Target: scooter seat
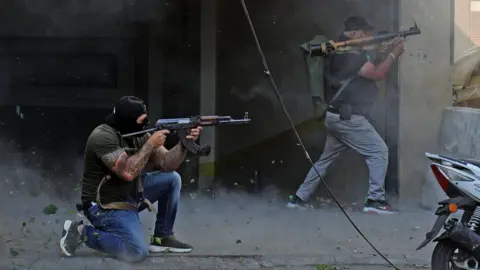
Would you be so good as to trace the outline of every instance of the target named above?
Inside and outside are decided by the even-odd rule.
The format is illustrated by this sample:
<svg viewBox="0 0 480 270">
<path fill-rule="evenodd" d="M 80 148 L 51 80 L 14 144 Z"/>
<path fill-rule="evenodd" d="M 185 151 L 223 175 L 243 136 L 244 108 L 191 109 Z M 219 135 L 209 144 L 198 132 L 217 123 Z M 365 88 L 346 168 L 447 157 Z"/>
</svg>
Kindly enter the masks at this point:
<svg viewBox="0 0 480 270">
<path fill-rule="evenodd" d="M 472 159 L 461 159 L 464 161 L 473 165 L 476 165 L 474 166 L 480 167 L 480 160 Z"/>
</svg>

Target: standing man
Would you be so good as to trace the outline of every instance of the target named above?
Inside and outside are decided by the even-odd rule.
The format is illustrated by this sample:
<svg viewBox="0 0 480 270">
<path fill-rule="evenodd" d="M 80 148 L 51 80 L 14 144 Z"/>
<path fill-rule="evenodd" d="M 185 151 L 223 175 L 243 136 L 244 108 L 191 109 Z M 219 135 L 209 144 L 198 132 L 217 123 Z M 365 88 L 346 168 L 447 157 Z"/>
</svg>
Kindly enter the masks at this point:
<svg viewBox="0 0 480 270">
<path fill-rule="evenodd" d="M 343 90 L 335 100 L 329 104 L 325 118 L 325 124 L 327 131 L 327 137 L 323 153 L 314 166 L 323 178 L 330 164 L 343 152 L 348 149 L 353 149 L 364 156 L 369 170 L 369 190 L 363 211 L 384 214 L 390 214 L 395 213 L 385 199 L 384 185 L 388 162 L 388 148 L 383 140 L 367 119 L 376 100 L 378 93 L 377 81 L 384 80 L 392 65 L 404 51 L 404 44 L 403 39 L 399 39 L 394 44 L 387 58 L 377 64 L 368 53 L 360 48 L 352 48 L 348 51 L 334 54 L 330 60 L 328 84 L 333 96 L 343 85 Z M 312 167 L 295 195 L 290 196 L 289 208 L 306 208 L 306 203 L 319 185 L 320 179 L 316 171 Z M 363 17 L 355 16 L 347 19 L 344 24 L 345 29 L 340 37 L 340 41 L 364 37 L 371 35 L 373 29 Z"/>
<path fill-rule="evenodd" d="M 185 159 L 187 151 L 181 143 L 169 150 L 163 147 L 168 130 L 163 130 L 150 134 L 144 134 L 123 139 L 120 135 L 144 130 L 148 126 L 147 109 L 142 100 L 136 97 L 126 96 L 116 102 L 112 113 L 107 116 L 104 123 L 94 129 L 87 141 L 85 150 L 81 200 L 85 215 L 93 226 L 88 226 L 80 222 L 65 221 L 60 246 L 65 255 L 73 256 L 78 246 L 84 243 L 91 248 L 129 262 L 138 262 L 144 260 L 149 252 L 190 252 L 192 247 L 176 239 L 173 233 L 181 187 L 181 177 L 175 171 Z M 145 239 L 138 213 L 151 205 L 149 201 L 153 203 L 158 201 L 158 209 L 153 237 L 149 246 Z M 193 140 L 197 139 L 203 128 L 199 127 L 191 130 L 187 138 Z"/>
</svg>

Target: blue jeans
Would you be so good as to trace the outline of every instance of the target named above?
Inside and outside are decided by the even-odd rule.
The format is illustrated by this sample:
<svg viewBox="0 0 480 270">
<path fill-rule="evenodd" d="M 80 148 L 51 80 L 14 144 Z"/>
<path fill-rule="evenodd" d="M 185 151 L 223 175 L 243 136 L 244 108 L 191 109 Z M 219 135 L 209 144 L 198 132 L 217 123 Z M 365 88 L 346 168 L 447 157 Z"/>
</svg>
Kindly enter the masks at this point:
<svg viewBox="0 0 480 270">
<path fill-rule="evenodd" d="M 93 226 L 84 226 L 82 233 L 86 238 L 86 245 L 91 248 L 108 254 L 128 262 L 138 262 L 143 260 L 147 257 L 149 252 L 137 210 L 107 210 L 101 209 L 99 205 L 94 205 L 88 209 L 86 216 Z M 175 172 L 158 172 L 146 173 L 140 177 L 144 187 L 144 196 L 153 203 L 158 201 L 158 210 L 154 232 L 155 236 L 161 237 L 173 235 L 173 228 L 176 216 L 181 187 L 181 178 L 179 174 Z M 138 211 L 145 210 L 145 206 Z"/>
</svg>

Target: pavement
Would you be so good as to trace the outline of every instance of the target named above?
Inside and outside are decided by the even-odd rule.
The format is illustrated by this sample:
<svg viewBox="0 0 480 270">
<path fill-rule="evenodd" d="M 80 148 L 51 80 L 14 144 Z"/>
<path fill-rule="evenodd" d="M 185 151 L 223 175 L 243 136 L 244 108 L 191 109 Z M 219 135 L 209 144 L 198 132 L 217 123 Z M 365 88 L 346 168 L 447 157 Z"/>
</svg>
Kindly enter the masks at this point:
<svg viewBox="0 0 480 270">
<path fill-rule="evenodd" d="M 44 194 L 26 199 L 22 194 L 8 194 L 0 206 L 0 269 L 142 269 L 237 269 L 336 269 L 326 265 L 335 266 L 339 269 L 367 269 L 371 270 L 390 269 L 353 228 L 343 214 L 327 200 L 320 200 L 319 208 L 302 211 L 286 209 L 284 200 L 223 191 L 210 196 L 198 195 L 192 192 L 183 195 L 176 223 L 176 234 L 178 238 L 192 244 L 195 248 L 192 253 L 180 256 L 164 254 L 151 256 L 142 264 L 128 265 L 86 248 L 79 249 L 75 258 L 65 258 L 60 255 L 58 244 L 64 219 L 82 219 L 81 215 L 75 212 L 73 205 L 74 200 L 67 201 L 53 198 Z M 400 207 L 401 213 L 393 216 L 379 216 L 360 212 L 361 207 L 355 203 L 345 204 L 350 216 L 365 235 L 381 252 L 402 269 L 427 269 L 434 245 L 430 245 L 418 252 L 414 251 L 434 223 L 435 219 L 433 211 L 426 211 L 411 207 Z M 146 240 L 153 227 L 154 215 L 144 211 L 141 214 Z M 54 215 L 41 213 L 49 203 L 58 207 Z"/>
<path fill-rule="evenodd" d="M 144 270 L 169 269 L 173 270 L 208 269 L 277 269 L 319 270 L 345 270 L 349 269 L 360 270 L 379 270 L 394 269 L 385 265 L 365 265 L 353 264 L 331 265 L 322 264 L 290 265 L 277 265 L 254 258 L 246 258 L 242 257 L 238 258 L 209 257 L 183 256 L 179 257 L 175 256 L 164 256 L 160 258 L 151 258 L 142 264 L 132 265 L 121 263 L 113 259 L 85 258 L 64 259 L 56 262 L 50 262 L 46 260 L 42 260 L 30 265 L 23 265 L 19 263 L 3 269 L 80 269 L 100 269 L 123 270 Z M 399 265 L 398 268 L 404 270 L 431 269 L 426 266 L 412 265 Z"/>
</svg>

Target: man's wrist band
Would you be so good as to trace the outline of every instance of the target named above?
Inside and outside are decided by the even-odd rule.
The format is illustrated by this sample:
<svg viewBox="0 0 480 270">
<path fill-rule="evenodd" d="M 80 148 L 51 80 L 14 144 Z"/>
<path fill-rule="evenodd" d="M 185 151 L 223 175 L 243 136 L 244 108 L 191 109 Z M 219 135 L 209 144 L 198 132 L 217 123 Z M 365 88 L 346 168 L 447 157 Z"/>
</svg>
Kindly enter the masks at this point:
<svg viewBox="0 0 480 270">
<path fill-rule="evenodd" d="M 389 54 L 393 59 L 395 62 L 396 58 L 394 54 L 392 53 Z"/>
</svg>

